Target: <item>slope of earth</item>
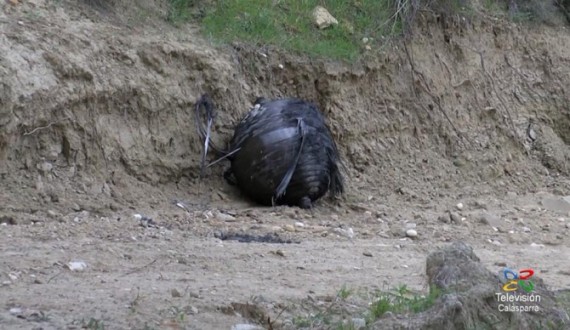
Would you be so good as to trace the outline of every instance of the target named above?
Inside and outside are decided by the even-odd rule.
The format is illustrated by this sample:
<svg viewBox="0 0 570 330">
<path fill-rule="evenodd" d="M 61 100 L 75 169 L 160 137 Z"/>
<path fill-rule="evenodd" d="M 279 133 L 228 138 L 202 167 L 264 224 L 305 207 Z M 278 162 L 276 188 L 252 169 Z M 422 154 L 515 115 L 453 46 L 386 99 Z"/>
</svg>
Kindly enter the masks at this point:
<svg viewBox="0 0 570 330">
<path fill-rule="evenodd" d="M 137 13 L 163 13 L 162 1 L 152 2 L 143 11 L 118 0 L 113 13 L 107 8 L 94 9 L 67 1 L 5 2 L 0 15 L 0 326 L 11 329 L 55 329 L 106 326 L 113 329 L 152 328 L 225 329 L 253 318 L 235 311 L 235 303 L 253 302 L 264 306 L 273 319 L 288 305 L 333 295 L 344 285 L 365 290 L 388 289 L 403 283 L 416 290 L 425 290 L 425 257 L 432 249 L 458 239 L 471 243 L 484 264 L 497 272 L 504 265 L 515 268 L 533 267 L 552 289 L 570 288 L 569 240 L 570 216 L 562 201 L 555 207 L 542 201 L 570 194 L 570 110 L 568 88 L 570 81 L 570 35 L 565 27 L 524 26 L 488 19 L 468 20 L 424 13 L 417 21 L 417 36 L 406 44 L 396 43 L 367 62 L 349 65 L 295 56 L 266 47 L 260 48 L 235 43 L 230 47 L 214 47 L 189 27 L 177 29 L 155 20 L 137 19 Z M 252 205 L 221 179 L 222 166 L 212 168 L 201 182 L 198 177 L 201 145 L 195 131 L 193 104 L 203 92 L 211 93 L 218 110 L 213 137 L 220 145 L 230 137 L 234 125 L 258 96 L 296 96 L 315 101 L 327 116 L 347 166 L 347 194 L 338 201 L 322 200 L 312 212 L 287 207 L 265 208 Z M 222 239 L 232 233 L 273 236 L 290 243 L 245 243 Z M 290 314 L 279 316 L 283 325 L 293 327 Z M 419 234 L 412 239 L 404 236 L 410 228 Z M 68 263 L 72 263 L 83 270 L 70 271 Z"/>
</svg>

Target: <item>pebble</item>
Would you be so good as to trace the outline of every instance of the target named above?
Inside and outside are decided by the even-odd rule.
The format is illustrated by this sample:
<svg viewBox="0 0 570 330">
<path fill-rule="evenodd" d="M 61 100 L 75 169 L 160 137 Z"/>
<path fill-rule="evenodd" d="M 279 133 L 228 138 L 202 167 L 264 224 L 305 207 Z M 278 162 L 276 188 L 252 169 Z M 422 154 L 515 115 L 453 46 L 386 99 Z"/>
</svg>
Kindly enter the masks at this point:
<svg viewBox="0 0 570 330">
<path fill-rule="evenodd" d="M 481 223 L 493 226 L 494 227 L 498 227 L 501 223 L 501 218 L 493 214 L 486 212 L 484 212 L 480 214 L 478 218 Z"/>
<path fill-rule="evenodd" d="M 67 264 L 68 268 L 72 271 L 82 271 L 86 269 L 87 268 L 87 264 L 85 262 L 81 261 L 72 261 Z"/>
<path fill-rule="evenodd" d="M 81 207 L 76 203 L 74 205 L 73 203 L 72 210 L 77 212 L 81 211 Z"/>
<path fill-rule="evenodd" d="M 363 318 L 352 318 L 352 325 L 354 328 L 355 329 L 362 329 L 366 327 L 366 320 Z"/>
<path fill-rule="evenodd" d="M 523 232 L 529 232 L 532 230 L 530 228 L 526 227 L 522 227 Z"/>
<path fill-rule="evenodd" d="M 58 216 L 57 212 L 56 212 L 53 210 L 48 210 L 47 213 L 49 217 L 53 218 L 57 218 Z"/>
<path fill-rule="evenodd" d="M 283 226 L 283 229 L 288 232 L 294 232 L 296 231 L 294 226 L 289 224 L 287 224 Z"/>
<path fill-rule="evenodd" d="M 228 214 L 221 212 L 216 212 L 216 219 L 221 220 L 219 221 L 232 222 L 236 220 L 236 218 L 235 217 L 229 214 Z"/>
<path fill-rule="evenodd" d="M 177 298 L 182 297 L 182 295 L 178 290 L 174 288 L 174 289 L 171 290 L 171 293 L 172 297 Z"/>
<path fill-rule="evenodd" d="M 463 210 L 464 206 L 464 204 L 462 203 L 458 203 L 456 206 L 457 209 L 459 210 Z"/>
<path fill-rule="evenodd" d="M 570 223 L 566 223 L 566 228 L 570 228 Z"/>
<path fill-rule="evenodd" d="M 192 315 L 197 314 L 198 314 L 199 310 L 194 306 L 191 306 L 189 307 L 187 312 Z"/>
<path fill-rule="evenodd" d="M 295 227 L 304 227 L 305 226 L 304 223 L 300 222 L 295 222 Z"/>
<path fill-rule="evenodd" d="M 412 238 L 416 238 L 418 236 L 418 232 L 414 229 L 408 229 L 405 234 L 407 235 L 405 236 Z"/>
<path fill-rule="evenodd" d="M 565 222 L 566 219 L 564 217 L 560 217 L 556 219 L 560 222 Z"/>
<path fill-rule="evenodd" d="M 9 312 L 13 315 L 17 315 L 22 314 L 22 309 L 20 308 L 10 308 Z"/>
<path fill-rule="evenodd" d="M 445 223 L 449 223 L 450 221 L 450 216 L 449 216 L 442 215 L 438 217 L 438 221 Z"/>
<path fill-rule="evenodd" d="M 50 172 L 53 168 L 53 165 L 50 163 L 48 162 L 38 163 L 37 167 L 41 172 L 46 173 Z"/>
<path fill-rule="evenodd" d="M 531 243 L 530 246 L 536 248 L 541 248 L 545 246 L 544 244 Z"/>
<path fill-rule="evenodd" d="M 334 232 L 342 236 L 349 238 L 353 238 L 354 236 L 354 232 L 352 228 L 350 227 L 346 229 L 340 228 L 334 228 Z"/>
<path fill-rule="evenodd" d="M 461 217 L 458 213 L 454 212 L 450 212 L 450 218 L 451 222 L 456 223 L 462 222 L 461 221 Z"/>
<path fill-rule="evenodd" d="M 364 254 L 362 255 L 369 257 L 373 257 L 372 253 L 368 251 L 366 251 L 362 253 Z"/>
</svg>

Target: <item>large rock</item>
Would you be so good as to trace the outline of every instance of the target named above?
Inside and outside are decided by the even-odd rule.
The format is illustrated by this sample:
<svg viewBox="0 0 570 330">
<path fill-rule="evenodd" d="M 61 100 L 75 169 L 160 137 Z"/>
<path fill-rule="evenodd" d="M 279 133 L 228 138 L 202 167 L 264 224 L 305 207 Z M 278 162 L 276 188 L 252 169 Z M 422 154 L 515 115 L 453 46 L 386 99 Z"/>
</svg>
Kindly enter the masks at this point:
<svg viewBox="0 0 570 330">
<path fill-rule="evenodd" d="M 542 205 L 547 209 L 551 211 L 566 215 L 570 214 L 570 196 L 566 196 L 564 197 L 545 198 L 542 202 Z"/>
<path fill-rule="evenodd" d="M 337 25 L 338 23 L 337 19 L 330 14 L 327 9 L 321 6 L 318 6 L 314 8 L 313 13 L 313 18 L 315 23 L 319 29 L 323 29 L 328 27 L 332 25 Z"/>
<path fill-rule="evenodd" d="M 457 242 L 444 249 L 431 253 L 427 259 L 426 268 L 429 284 L 438 288 L 443 293 L 431 308 L 423 312 L 413 315 L 395 316 L 380 319 L 373 325 L 374 329 L 495 329 L 540 329 L 544 328 L 559 329 L 570 329 L 570 320 L 567 313 L 558 306 L 554 293 L 548 290 L 541 279 L 533 275 L 534 289 L 530 294 L 520 290 L 508 294 L 516 296 L 533 295 L 541 300 L 537 302 L 503 302 L 498 299 L 506 294 L 502 290 L 503 282 L 498 274 L 492 273 L 483 266 L 471 247 L 461 242 Z M 538 306 L 538 312 L 512 312 L 504 311 L 505 306 Z"/>
</svg>

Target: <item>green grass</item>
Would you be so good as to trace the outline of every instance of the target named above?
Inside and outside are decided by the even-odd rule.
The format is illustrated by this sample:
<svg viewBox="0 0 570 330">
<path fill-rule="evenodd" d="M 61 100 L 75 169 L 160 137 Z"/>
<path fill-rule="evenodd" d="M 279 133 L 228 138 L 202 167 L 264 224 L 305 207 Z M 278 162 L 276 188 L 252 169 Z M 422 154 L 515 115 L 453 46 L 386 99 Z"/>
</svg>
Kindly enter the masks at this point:
<svg viewBox="0 0 570 330">
<path fill-rule="evenodd" d="M 190 9 L 193 4 L 193 0 L 170 0 L 170 6 L 167 19 L 170 22 L 176 25 L 188 21 L 191 17 L 191 13 Z"/>
<path fill-rule="evenodd" d="M 403 285 L 390 292 L 384 292 L 379 294 L 377 299 L 370 307 L 368 321 L 371 322 L 381 317 L 388 312 L 391 312 L 396 314 L 405 313 L 418 313 L 426 310 L 430 308 L 441 294 L 441 291 L 436 287 L 431 287 L 427 296 L 422 296 L 411 293 L 405 285 Z"/>
<path fill-rule="evenodd" d="M 471 1 L 454 0 L 294 0 L 169 0 L 170 6 L 167 20 L 176 25 L 189 21 L 199 22 L 202 26 L 203 32 L 212 40 L 225 43 L 236 41 L 242 41 L 259 45 L 272 45 L 290 51 L 307 54 L 314 57 L 329 58 L 339 60 L 354 61 L 370 50 L 380 49 L 387 39 L 400 35 L 414 24 L 415 14 L 420 7 L 428 12 L 444 13 L 448 15 L 472 16 L 475 12 Z M 545 0 L 530 0 L 519 3 L 519 10 L 508 16 L 512 21 L 546 21 L 559 10 L 556 6 L 546 4 Z M 321 30 L 313 24 L 312 11 L 318 5 L 324 6 L 340 23 Z M 483 0 L 481 3 L 484 11 L 493 16 L 504 17 L 507 12 L 506 2 L 502 0 Z M 570 0 L 563 0 L 565 5 L 569 6 Z M 363 42 L 363 38 L 368 38 L 368 43 Z"/>
<path fill-rule="evenodd" d="M 219 0 L 208 10 L 202 22 L 205 33 L 213 38 L 228 42 L 239 40 L 247 41 L 259 44 L 271 44 L 286 49 L 321 57 L 350 60 L 355 59 L 361 53 L 365 46 L 362 40 L 364 37 L 378 41 L 382 36 L 389 36 L 401 32 L 401 25 L 392 19 L 394 10 L 392 6 L 393 0 L 362 0 L 358 1 L 342 0 L 308 0 L 286 1 L 252 0 Z M 340 23 L 320 31 L 314 24 L 312 18 L 312 11 L 316 5 L 323 5 Z"/>
<path fill-rule="evenodd" d="M 371 325 L 377 320 L 389 312 L 396 314 L 406 314 L 423 312 L 433 306 L 435 302 L 443 293 L 435 286 L 430 289 L 428 295 L 421 295 L 410 291 L 405 284 L 398 287 L 389 291 L 379 291 L 372 294 L 372 301 L 370 302 L 371 297 L 369 292 L 358 292 L 353 289 L 348 289 L 345 285 L 337 292 L 336 297 L 330 304 L 323 306 L 314 306 L 308 310 L 312 312 L 302 315 L 297 315 L 292 318 L 292 323 L 296 328 L 303 329 L 325 328 L 329 329 L 346 330 L 356 329 L 353 319 L 360 319 L 366 322 L 367 327 Z"/>
</svg>

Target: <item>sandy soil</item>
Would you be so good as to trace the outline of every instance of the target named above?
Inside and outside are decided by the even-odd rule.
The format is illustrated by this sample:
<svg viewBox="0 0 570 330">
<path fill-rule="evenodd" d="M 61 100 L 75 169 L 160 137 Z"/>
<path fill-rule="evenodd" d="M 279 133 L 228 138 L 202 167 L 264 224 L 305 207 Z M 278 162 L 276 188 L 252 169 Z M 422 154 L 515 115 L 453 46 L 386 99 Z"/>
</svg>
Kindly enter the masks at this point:
<svg viewBox="0 0 570 330">
<path fill-rule="evenodd" d="M 60 2 L 33 0 L 14 5 L 7 1 L 0 12 L 0 271 L 0 329 L 14 329 L 133 328 L 228 329 L 235 324 L 254 322 L 257 307 L 287 328 L 294 328 L 293 317 L 307 312 L 302 304 L 328 302 L 343 285 L 365 293 L 405 284 L 414 290 L 426 291 L 425 258 L 429 252 L 456 239 L 468 242 L 489 269 L 533 267 L 552 289 L 570 288 L 570 214 L 562 209 L 545 208 L 543 200 L 569 195 L 570 113 L 568 89 L 570 81 L 570 37 L 566 28 L 528 27 L 487 20 L 469 22 L 426 16 L 419 19 L 420 36 L 405 45 L 398 42 L 368 61 L 350 66 L 313 60 L 268 49 L 238 44 L 219 48 L 200 38 L 191 27 L 174 28 L 149 17 L 165 14 L 162 2 L 144 2 L 145 6 L 131 7 L 123 0 L 112 10 Z M 257 96 L 299 96 L 317 102 L 328 118 L 348 167 L 348 193 L 339 201 L 322 200 L 312 212 L 289 207 L 265 208 L 250 204 L 220 177 L 224 165 L 212 169 L 202 182 L 197 178 L 200 146 L 194 127 L 191 104 L 204 92 L 210 92 L 219 109 L 214 138 L 220 143 L 229 138 L 234 124 Z M 233 233 L 256 235 L 274 234 L 287 243 L 248 243 L 219 239 Z M 85 270 L 69 270 L 69 262 L 84 263 Z M 417 238 L 405 237 L 408 229 L 417 230 Z"/>
</svg>

